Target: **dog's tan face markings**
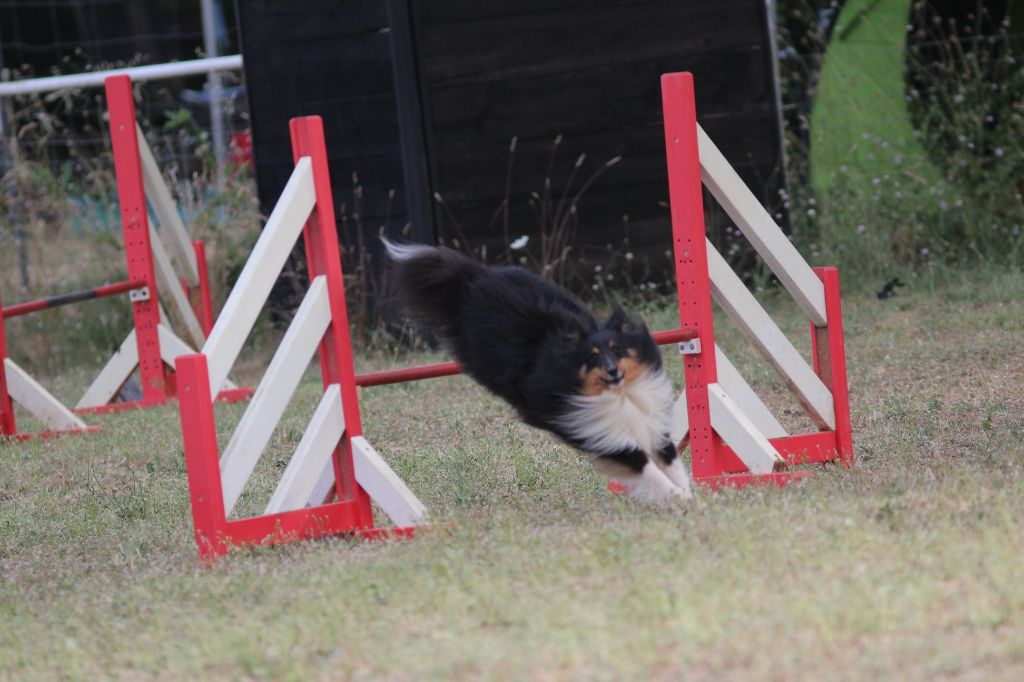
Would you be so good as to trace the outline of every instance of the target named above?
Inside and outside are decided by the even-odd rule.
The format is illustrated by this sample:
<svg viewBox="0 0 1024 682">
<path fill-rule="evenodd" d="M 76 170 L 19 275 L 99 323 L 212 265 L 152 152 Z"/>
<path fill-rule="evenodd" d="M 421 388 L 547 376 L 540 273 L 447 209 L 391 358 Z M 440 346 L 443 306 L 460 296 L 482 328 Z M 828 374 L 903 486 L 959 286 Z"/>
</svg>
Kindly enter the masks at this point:
<svg viewBox="0 0 1024 682">
<path fill-rule="evenodd" d="M 624 350 L 615 340 L 608 343 L 608 350 L 618 358 L 617 364 L 621 381 L 614 383 L 608 373 L 599 366 L 590 366 L 590 364 L 598 362 L 602 350 L 595 346 L 591 348 L 590 358 L 580 369 L 581 392 L 588 396 L 595 396 L 609 390 L 620 391 L 627 385 L 641 378 L 647 370 L 647 366 L 639 360 L 639 353 L 636 348 L 628 347 Z"/>
</svg>

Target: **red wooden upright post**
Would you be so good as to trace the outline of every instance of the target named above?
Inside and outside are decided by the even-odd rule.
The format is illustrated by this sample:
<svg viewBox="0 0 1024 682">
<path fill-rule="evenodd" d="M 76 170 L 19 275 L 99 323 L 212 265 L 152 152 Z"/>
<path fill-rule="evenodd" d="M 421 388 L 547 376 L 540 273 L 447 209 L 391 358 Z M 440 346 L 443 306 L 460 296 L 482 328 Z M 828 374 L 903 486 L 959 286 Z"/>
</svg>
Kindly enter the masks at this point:
<svg viewBox="0 0 1024 682">
<path fill-rule="evenodd" d="M 5 326 L 2 311 L 0 314 L 0 435 L 13 436 L 16 432 L 16 426 L 13 405 L 8 392 L 5 364 L 7 356 L 7 350 Z M 2 297 L 0 297 L 0 312 L 3 309 Z"/>
<path fill-rule="evenodd" d="M 128 279 L 145 281 L 149 296 L 147 300 L 135 300 L 132 304 L 144 403 L 160 403 L 167 399 L 167 375 L 160 351 L 158 329 L 160 320 L 157 287 L 152 255 L 147 208 L 139 154 L 134 100 L 130 78 L 126 75 L 107 78 L 105 83 L 126 258 Z"/>
<path fill-rule="evenodd" d="M 209 378 L 206 355 L 196 354 L 176 358 L 176 364 L 180 395 L 179 406 L 195 536 L 200 553 L 203 557 L 226 553 L 227 524 L 219 462 L 216 428 L 209 386 Z"/>
<path fill-rule="evenodd" d="M 715 438 L 711 423 L 707 385 L 717 382 L 717 373 L 702 194 L 693 78 L 690 73 L 664 74 L 661 79 L 664 117 L 664 124 L 680 326 L 697 330 L 702 352 L 684 356 L 684 367 L 693 475 L 697 478 L 720 474 L 723 469 L 716 460 Z"/>
<path fill-rule="evenodd" d="M 192 243 L 196 259 L 198 273 L 199 277 L 200 319 L 202 325 L 204 336 L 208 337 L 211 333 L 214 321 L 210 289 L 209 275 L 204 242 L 195 239 Z"/>
<path fill-rule="evenodd" d="M 326 276 L 331 315 L 331 322 L 318 349 L 324 388 L 332 384 L 340 384 L 345 427 L 342 439 L 334 454 L 336 490 L 339 501 L 357 500 L 357 523 L 369 527 L 373 522 L 369 496 L 356 482 L 351 449 L 351 437 L 362 435 L 362 431 L 340 256 L 322 122 L 320 116 L 309 116 L 290 120 L 294 162 L 305 156 L 311 158 L 316 200 L 316 204 L 303 229 L 309 280 L 321 275 Z"/>
<path fill-rule="evenodd" d="M 848 466 L 853 464 L 852 430 L 850 418 L 848 386 L 840 291 L 838 270 L 834 267 L 819 267 L 814 270 L 824 284 L 827 326 L 822 328 L 812 327 L 812 350 L 814 357 L 814 369 L 833 396 L 836 424 L 835 428 L 837 453 L 841 462 Z"/>
</svg>

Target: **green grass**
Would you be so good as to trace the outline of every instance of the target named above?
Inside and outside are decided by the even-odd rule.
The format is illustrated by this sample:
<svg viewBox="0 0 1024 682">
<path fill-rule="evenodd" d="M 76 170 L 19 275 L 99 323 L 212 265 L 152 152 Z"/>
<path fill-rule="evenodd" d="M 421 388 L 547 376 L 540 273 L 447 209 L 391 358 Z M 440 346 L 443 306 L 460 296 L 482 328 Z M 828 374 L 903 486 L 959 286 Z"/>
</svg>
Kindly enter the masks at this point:
<svg viewBox="0 0 1024 682">
<path fill-rule="evenodd" d="M 611 496 L 578 455 L 516 422 L 508 410 L 461 377 L 363 391 L 366 434 L 448 530 L 398 542 L 364 543 L 335 539 L 235 553 L 209 570 L 199 565 L 193 541 L 177 414 L 174 407 L 103 417 L 104 431 L 89 437 L 0 445 L 0 679 L 240 679 L 936 679 L 1017 680 L 1024 676 L 1024 446 L 1024 371 L 1019 348 L 1024 326 L 1024 277 L 1019 273 L 975 272 L 883 302 L 862 296 L 844 300 L 857 468 L 828 470 L 791 489 L 707 494 L 686 509 L 656 510 Z M 317 385 L 310 379 L 296 399 L 242 505 L 259 508 L 316 402 Z M 792 428 L 807 428 L 788 397 L 772 389 L 771 373 L 723 322 L 718 329 L 735 362 Z M 805 347 L 806 327 L 792 306 L 769 298 L 768 306 Z M 220 425 L 228 428 L 245 406 L 218 406 Z M 87 373 L 48 382 L 72 395 Z M 670 310 L 648 312 L 654 328 L 670 323 Z M 385 363 L 375 356 L 359 363 L 366 368 Z"/>
<path fill-rule="evenodd" d="M 940 177 L 914 133 L 907 110 L 904 78 L 907 28 L 911 6 L 910 0 L 851 0 L 844 4 L 822 65 L 812 114 L 810 160 L 813 188 L 821 194 L 835 186 L 851 183 L 866 185 L 888 173 L 903 179 L 908 187 L 928 188 L 936 184 Z"/>
</svg>

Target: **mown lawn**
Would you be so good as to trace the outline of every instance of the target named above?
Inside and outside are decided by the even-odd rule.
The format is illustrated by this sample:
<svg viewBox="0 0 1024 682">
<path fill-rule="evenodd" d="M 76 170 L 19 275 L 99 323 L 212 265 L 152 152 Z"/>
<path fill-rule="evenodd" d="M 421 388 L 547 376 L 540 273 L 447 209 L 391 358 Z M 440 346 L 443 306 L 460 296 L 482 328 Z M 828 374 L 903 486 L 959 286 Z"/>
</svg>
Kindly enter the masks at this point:
<svg viewBox="0 0 1024 682">
<path fill-rule="evenodd" d="M 850 298 L 845 303 L 857 468 L 830 469 L 791 489 L 705 494 L 687 509 L 653 509 L 611 496 L 578 455 L 514 421 L 508 410 L 461 377 L 364 391 L 364 421 L 369 438 L 427 504 L 442 531 L 399 542 L 363 543 L 337 539 L 236 553 L 209 570 L 196 561 L 176 407 L 105 417 L 102 432 L 86 438 L 0 446 L 0 677 L 15 679 L 171 678 L 378 679 L 931 679 L 1024 680 L 1024 352 L 1024 276 L 974 273 L 933 289 L 918 281 L 896 299 Z M 258 509 L 315 403 L 317 386 L 310 380 L 297 398 L 243 504 Z M 806 429 L 788 398 L 771 390 L 771 374 L 722 323 L 723 344 L 757 389 L 766 389 L 787 425 Z M 806 345 L 806 327 L 790 306 L 768 301 L 790 331 Z M 86 373 L 51 381 L 68 398 L 81 389 Z M 218 407 L 221 426 L 228 427 L 244 406 Z M 649 314 L 654 328 L 670 323 L 671 311 Z M 386 360 L 373 355 L 360 366 L 382 366 Z"/>
</svg>

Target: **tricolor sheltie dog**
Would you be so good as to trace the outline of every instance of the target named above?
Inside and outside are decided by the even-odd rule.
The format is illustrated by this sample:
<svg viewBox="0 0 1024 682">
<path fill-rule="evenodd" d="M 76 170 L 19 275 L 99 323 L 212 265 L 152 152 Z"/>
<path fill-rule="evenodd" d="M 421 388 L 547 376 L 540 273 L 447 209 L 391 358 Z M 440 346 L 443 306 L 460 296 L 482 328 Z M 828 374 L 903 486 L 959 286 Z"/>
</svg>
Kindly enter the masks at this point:
<svg viewBox="0 0 1024 682">
<path fill-rule="evenodd" d="M 606 322 L 600 322 L 579 300 L 550 282 L 517 267 L 491 268 L 444 247 L 395 244 L 384 240 L 392 262 L 396 295 L 415 324 L 445 341 L 468 375 L 513 406 L 526 424 L 551 432 L 572 446 L 590 455 L 595 469 L 624 487 L 632 497 L 658 504 L 691 497 L 690 479 L 669 436 L 673 388 L 663 368 L 658 348 L 644 323 L 617 309 Z"/>
</svg>

